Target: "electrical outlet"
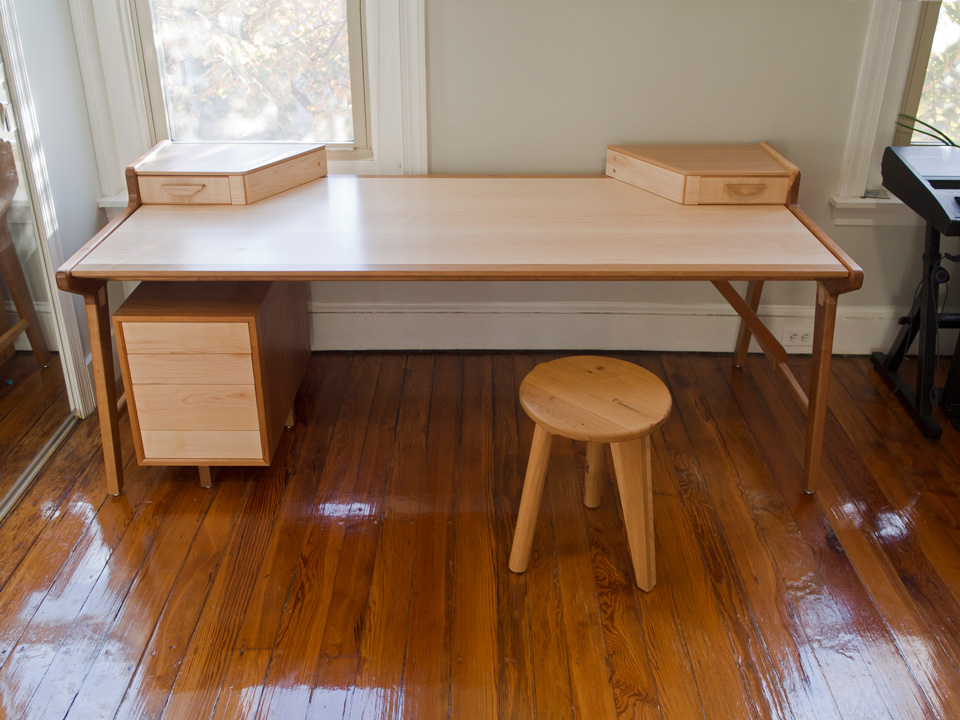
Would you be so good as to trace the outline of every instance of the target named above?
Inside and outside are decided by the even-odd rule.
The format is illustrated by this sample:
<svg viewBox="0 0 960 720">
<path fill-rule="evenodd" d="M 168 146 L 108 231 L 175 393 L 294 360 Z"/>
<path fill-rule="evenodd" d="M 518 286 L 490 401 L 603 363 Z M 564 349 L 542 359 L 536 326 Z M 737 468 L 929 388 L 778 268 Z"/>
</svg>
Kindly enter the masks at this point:
<svg viewBox="0 0 960 720">
<path fill-rule="evenodd" d="M 783 329 L 782 342 L 783 346 L 807 346 L 812 345 L 812 330 L 804 328 L 787 328 Z"/>
</svg>

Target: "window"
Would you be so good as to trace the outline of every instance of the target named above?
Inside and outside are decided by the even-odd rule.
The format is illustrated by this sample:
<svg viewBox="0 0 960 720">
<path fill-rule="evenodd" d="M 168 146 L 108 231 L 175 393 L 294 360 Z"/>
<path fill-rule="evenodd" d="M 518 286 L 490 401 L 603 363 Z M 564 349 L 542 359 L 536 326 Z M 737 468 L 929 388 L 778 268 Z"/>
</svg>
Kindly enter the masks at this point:
<svg viewBox="0 0 960 720">
<path fill-rule="evenodd" d="M 913 63 L 904 96 L 903 113 L 939 129 L 960 143 L 960 0 L 946 0 L 941 3 L 926 3 L 920 19 Z M 902 128 L 895 140 L 898 144 L 936 142 L 929 127 L 919 124 L 914 133 Z"/>
<path fill-rule="evenodd" d="M 344 149 L 368 147 L 361 28 L 361 0 L 136 0 L 136 19 L 142 43 L 148 100 L 157 135 L 180 141 L 263 141 L 318 142 Z"/>
<path fill-rule="evenodd" d="M 332 174 L 424 174 L 428 167 L 427 139 L 424 0 L 346 0 L 352 119 L 355 141 L 340 148 L 328 146 L 328 171 Z M 77 50 L 101 183 L 101 206 L 111 213 L 128 204 L 124 169 L 157 142 L 169 136 L 154 35 L 153 10 L 149 0 L 68 0 L 77 42 Z M 308 0 L 287 0 L 285 5 L 304 5 Z M 257 7 L 255 0 L 243 0 L 250 7 Z M 362 36 L 355 40 L 355 32 L 362 28 Z"/>
</svg>

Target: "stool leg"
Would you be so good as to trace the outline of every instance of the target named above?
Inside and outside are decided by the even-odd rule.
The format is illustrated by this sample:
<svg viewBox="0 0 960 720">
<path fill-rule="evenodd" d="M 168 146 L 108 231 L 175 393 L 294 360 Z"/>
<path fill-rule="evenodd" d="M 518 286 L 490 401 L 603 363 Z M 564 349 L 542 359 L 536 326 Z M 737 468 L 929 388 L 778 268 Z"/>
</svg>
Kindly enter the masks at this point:
<svg viewBox="0 0 960 720">
<path fill-rule="evenodd" d="M 553 436 L 538 424 L 535 429 L 523 487 L 517 523 L 509 561 L 509 569 L 516 573 L 523 573 L 528 567 L 532 545 Z"/>
<path fill-rule="evenodd" d="M 599 506 L 601 499 L 601 478 L 603 466 L 603 457 L 604 453 L 603 444 L 594 442 L 587 442 L 584 499 L 584 506 L 591 508 L 595 508 Z"/>
<path fill-rule="evenodd" d="M 652 499 L 652 468 L 649 435 L 638 439 L 620 443 L 613 443 L 611 447 L 616 477 L 620 494 L 629 548 L 638 587 L 649 592 L 656 582 L 654 533 Z"/>
</svg>

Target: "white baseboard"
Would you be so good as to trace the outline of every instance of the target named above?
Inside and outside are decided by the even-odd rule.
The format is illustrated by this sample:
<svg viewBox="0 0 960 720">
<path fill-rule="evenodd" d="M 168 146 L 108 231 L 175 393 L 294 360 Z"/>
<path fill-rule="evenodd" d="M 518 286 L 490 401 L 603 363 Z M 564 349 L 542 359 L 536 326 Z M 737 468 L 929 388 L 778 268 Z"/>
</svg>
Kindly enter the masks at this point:
<svg viewBox="0 0 960 720">
<path fill-rule="evenodd" d="M 59 343 L 55 317 L 51 305 L 47 302 L 36 302 L 34 306 L 49 349 L 54 352 L 59 351 Z M 25 333 L 21 333 L 13 344 L 16 351 L 30 351 L 31 347 Z M 7 301 L 3 304 L 11 325 L 19 320 L 15 306 L 12 301 Z"/>
<path fill-rule="evenodd" d="M 678 305 L 603 302 L 595 303 L 545 302 L 515 303 L 481 302 L 462 303 L 310 303 L 312 349 L 316 350 L 579 350 L 583 349 L 730 352 L 734 345 L 740 318 L 724 304 Z M 897 320 L 907 309 L 884 307 L 839 307 L 834 346 L 836 354 L 863 354 L 888 348 L 897 332 Z M 794 306 L 762 306 L 760 316 L 778 339 L 783 339 L 786 332 L 813 332 L 813 309 Z M 809 353 L 812 344 L 783 342 L 789 353 Z M 951 351 L 955 336 L 944 331 L 941 341 L 945 353 Z"/>
</svg>

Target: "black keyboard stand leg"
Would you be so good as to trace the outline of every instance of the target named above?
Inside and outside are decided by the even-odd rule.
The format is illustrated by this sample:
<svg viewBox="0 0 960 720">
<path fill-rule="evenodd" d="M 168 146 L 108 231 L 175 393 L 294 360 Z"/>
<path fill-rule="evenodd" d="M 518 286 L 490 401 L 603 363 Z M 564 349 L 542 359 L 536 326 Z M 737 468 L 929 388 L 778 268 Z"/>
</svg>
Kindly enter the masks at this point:
<svg viewBox="0 0 960 720">
<path fill-rule="evenodd" d="M 940 406 L 951 422 L 955 429 L 960 430 L 960 337 L 958 337 L 954 350 L 946 382 L 940 397 Z"/>
<path fill-rule="evenodd" d="M 939 232 L 928 223 L 927 227 L 920 294 L 911 312 L 912 322 L 902 329 L 888 354 L 874 353 L 872 357 L 874 366 L 892 389 L 927 439 L 935 440 L 941 437 L 942 429 L 932 416 L 934 381 L 936 367 L 937 299 L 939 295 L 939 284 L 933 276 L 941 258 Z M 915 336 L 919 338 L 917 378 L 913 393 L 897 372 Z"/>
</svg>

